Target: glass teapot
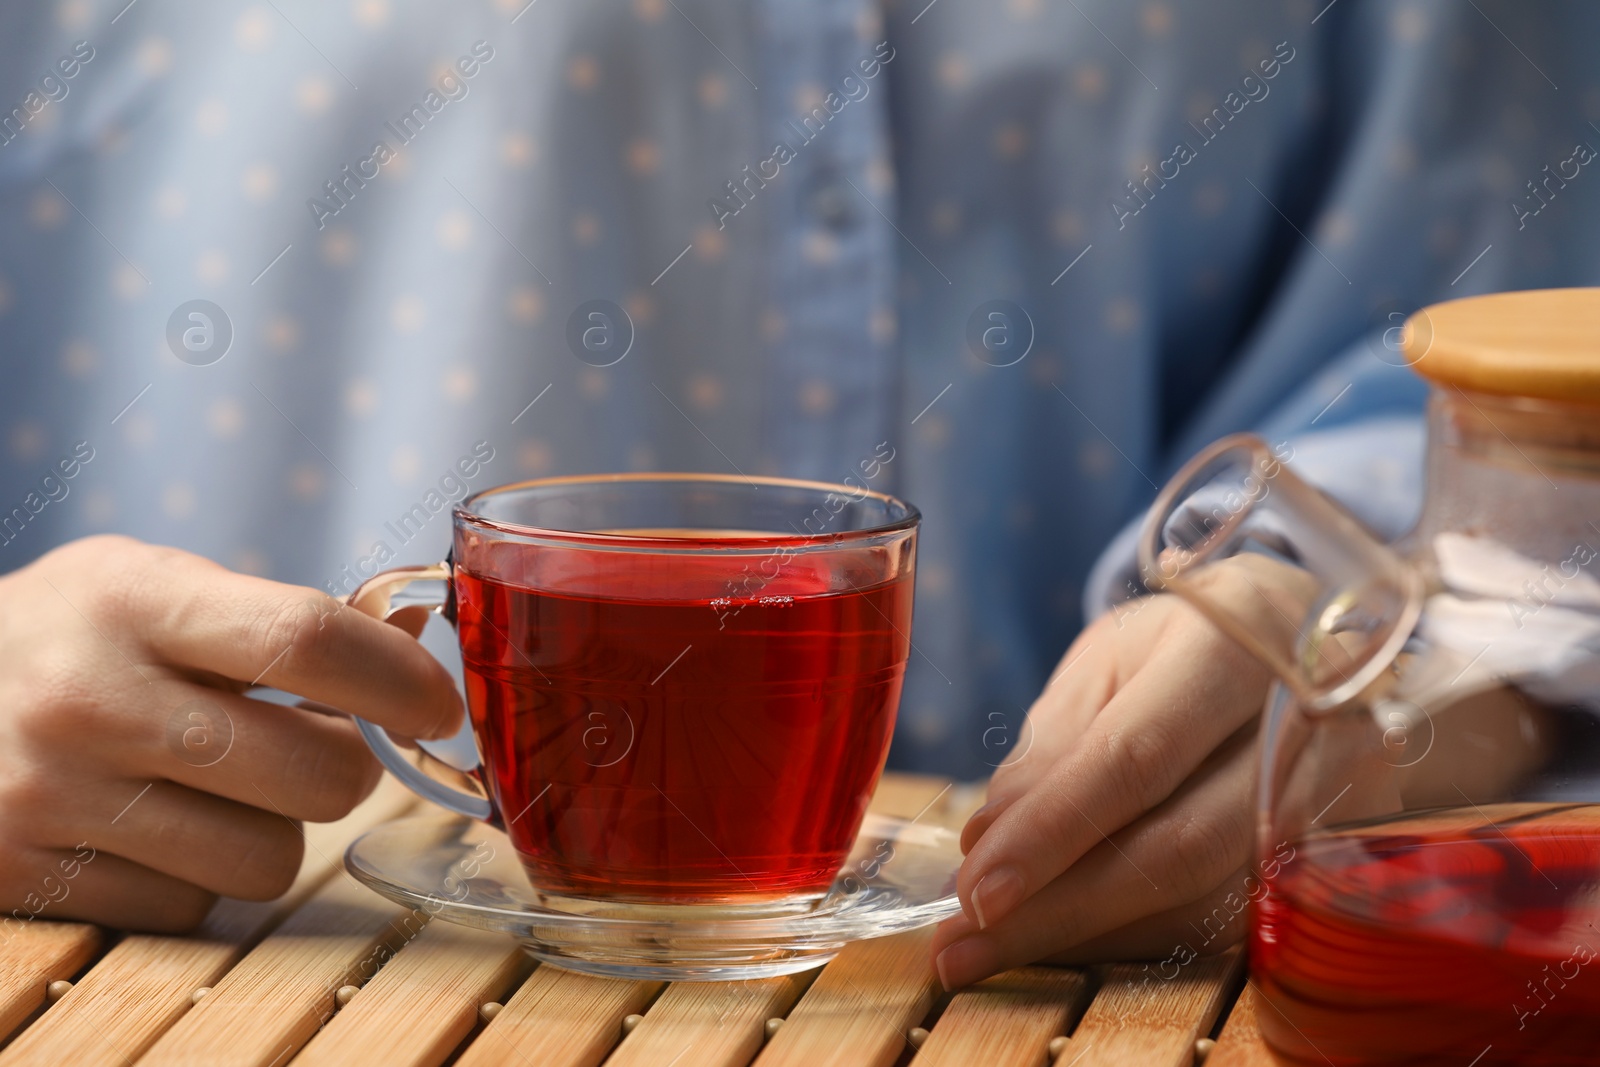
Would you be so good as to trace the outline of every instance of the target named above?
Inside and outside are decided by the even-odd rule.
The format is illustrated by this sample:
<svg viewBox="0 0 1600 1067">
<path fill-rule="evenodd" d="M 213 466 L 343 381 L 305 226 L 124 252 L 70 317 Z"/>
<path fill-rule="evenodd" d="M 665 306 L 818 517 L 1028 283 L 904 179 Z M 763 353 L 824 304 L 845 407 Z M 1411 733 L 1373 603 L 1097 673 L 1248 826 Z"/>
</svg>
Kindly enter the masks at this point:
<svg viewBox="0 0 1600 1067">
<path fill-rule="evenodd" d="M 1432 306 L 1411 316 L 1401 342 L 1409 364 L 1429 381 L 1427 492 L 1418 526 L 1396 545 L 1383 545 L 1344 510 L 1296 477 L 1263 440 L 1245 434 L 1218 441 L 1184 467 L 1156 500 L 1141 536 L 1140 565 L 1147 586 L 1179 594 L 1274 672 L 1261 735 L 1257 873 L 1268 886 L 1258 899 L 1251 948 L 1252 983 L 1264 1001 L 1255 1011 L 1264 1039 L 1284 1061 L 1311 1064 L 1576 1064 L 1600 1059 L 1600 602 L 1600 288 L 1494 294 Z"/>
</svg>

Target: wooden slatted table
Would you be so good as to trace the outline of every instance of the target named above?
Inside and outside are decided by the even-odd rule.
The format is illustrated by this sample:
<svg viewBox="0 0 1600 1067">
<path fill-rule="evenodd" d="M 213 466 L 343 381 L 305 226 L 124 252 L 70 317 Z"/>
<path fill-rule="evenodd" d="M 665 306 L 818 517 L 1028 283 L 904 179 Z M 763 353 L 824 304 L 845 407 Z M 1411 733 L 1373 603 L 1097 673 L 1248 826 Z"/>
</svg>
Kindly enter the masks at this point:
<svg viewBox="0 0 1600 1067">
<path fill-rule="evenodd" d="M 405 813 L 418 802 L 388 779 L 371 798 L 341 823 L 307 827 L 307 855 L 298 880 L 280 900 L 262 904 L 222 901 L 197 933 L 186 937 L 114 934 L 85 924 L 7 922 L 0 948 L 0 1066 L 145 1067 L 279 1067 L 286 1064 L 403 1067 L 746 1067 L 954 1067 L 969 1064 L 1034 1067 L 1073 1067 L 1104 1065 L 1250 1067 L 1273 1064 L 1255 1029 L 1255 1004 L 1238 952 L 1190 963 L 1173 979 L 1153 981 L 1142 963 L 1086 969 L 1031 967 L 1008 972 L 951 996 L 942 994 L 928 958 L 929 929 L 852 945 L 825 968 L 790 977 L 726 983 L 628 982 L 538 967 L 509 939 L 438 922 L 419 926 L 415 914 L 364 889 L 341 871 L 343 846 L 372 825 Z M 873 805 L 882 811 L 958 826 L 977 801 L 976 792 L 926 777 L 887 776 Z"/>
</svg>

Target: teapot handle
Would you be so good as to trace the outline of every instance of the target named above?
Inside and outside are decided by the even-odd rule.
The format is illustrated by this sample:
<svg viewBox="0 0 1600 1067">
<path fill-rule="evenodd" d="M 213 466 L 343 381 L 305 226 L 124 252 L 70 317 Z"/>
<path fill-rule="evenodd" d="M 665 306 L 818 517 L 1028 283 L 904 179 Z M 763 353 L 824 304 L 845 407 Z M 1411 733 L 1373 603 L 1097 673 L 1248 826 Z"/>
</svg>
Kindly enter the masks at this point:
<svg viewBox="0 0 1600 1067">
<path fill-rule="evenodd" d="M 1414 628 L 1421 612 L 1423 582 L 1418 572 L 1338 504 L 1294 474 L 1281 456 L 1256 435 L 1238 434 L 1218 440 L 1191 459 L 1161 491 L 1146 518 L 1139 540 L 1139 569 L 1147 588 L 1177 593 L 1278 676 L 1308 713 L 1331 711 L 1368 691 L 1386 672 Z"/>
</svg>

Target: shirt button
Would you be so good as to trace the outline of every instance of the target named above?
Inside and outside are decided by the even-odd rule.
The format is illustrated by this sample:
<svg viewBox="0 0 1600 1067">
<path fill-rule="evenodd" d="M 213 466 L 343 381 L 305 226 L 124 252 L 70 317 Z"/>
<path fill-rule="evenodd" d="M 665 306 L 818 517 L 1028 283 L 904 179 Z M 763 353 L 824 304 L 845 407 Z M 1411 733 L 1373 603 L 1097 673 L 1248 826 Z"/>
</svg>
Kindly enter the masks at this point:
<svg viewBox="0 0 1600 1067">
<path fill-rule="evenodd" d="M 856 193 L 836 173 L 827 172 L 820 175 L 811 182 L 805 200 L 808 210 L 823 226 L 836 231 L 846 229 L 854 225 L 857 218 Z"/>
</svg>

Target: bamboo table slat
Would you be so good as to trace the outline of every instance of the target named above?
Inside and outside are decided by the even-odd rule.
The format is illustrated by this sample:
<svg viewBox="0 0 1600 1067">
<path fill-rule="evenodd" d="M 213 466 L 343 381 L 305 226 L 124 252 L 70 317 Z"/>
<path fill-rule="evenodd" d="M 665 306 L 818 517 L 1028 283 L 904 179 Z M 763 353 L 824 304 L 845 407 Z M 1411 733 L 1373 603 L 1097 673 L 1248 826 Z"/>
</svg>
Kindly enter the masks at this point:
<svg viewBox="0 0 1600 1067">
<path fill-rule="evenodd" d="M 541 966 L 530 977 L 466 1051 L 455 1067 L 481 1067 L 524 1062 L 542 1067 L 591 1067 L 602 1062 L 621 1039 L 621 1025 L 628 1016 L 645 1011 L 666 986 L 658 982 L 630 982 L 598 978 Z"/>
<path fill-rule="evenodd" d="M 504 997 L 532 968 L 533 962 L 519 946 L 504 936 L 441 922 L 431 922 L 319 1032 L 293 1062 L 301 1067 L 339 1067 L 365 1059 L 394 1067 L 429 1067 L 442 1061 L 473 1030 L 483 1004 Z"/>
<path fill-rule="evenodd" d="M 1028 966 L 950 995 L 941 992 L 929 958 L 930 929 L 850 945 L 826 967 L 788 977 L 721 983 L 667 983 L 602 979 L 535 964 L 510 939 L 441 923 L 364 890 L 339 867 L 344 847 L 364 830 L 411 809 L 411 796 L 387 778 L 376 794 L 341 823 L 306 827 L 307 849 L 299 878 L 284 896 L 267 904 L 222 900 L 199 930 L 189 936 L 117 935 L 88 925 L 37 920 L 9 923 L 0 945 L 0 1044 L 0 1066 L 147 1067 L 324 1067 L 328 1065 L 423 1067 L 936 1067 L 1043 1067 L 1054 1038 L 1067 1042 L 1056 1067 L 1108 1065 L 1189 1067 L 1198 1037 L 1219 1036 L 1208 1067 L 1255 1067 L 1272 1063 L 1256 1032 L 1249 989 L 1229 1015 L 1244 970 L 1240 953 L 1190 961 L 1171 977 L 1154 978 L 1155 965 L 1130 964 L 1087 970 Z M 982 789 L 928 777 L 889 775 L 874 801 L 874 810 L 956 828 L 982 799 Z M 76 979 L 64 996 L 50 984 Z"/>
<path fill-rule="evenodd" d="M 156 1067 L 259 1067 L 284 1062 L 313 1036 L 337 1009 L 336 994 L 341 987 L 363 982 L 426 921 L 424 916 L 379 897 L 347 877 L 336 877 L 226 974 L 205 997 L 187 1013 L 138 1062 Z"/>
<path fill-rule="evenodd" d="M 53 981 L 68 978 L 91 959 L 101 942 L 101 932 L 92 926 L 72 923 L 56 923 L 31 919 L 24 924 L 19 920 L 8 920 L 5 924 L 7 939 L 0 951 L 0 1035 L 9 1035 L 46 1001 L 48 985 Z"/>
<path fill-rule="evenodd" d="M 675 1062 L 692 1052 L 694 1067 L 744 1067 L 761 1047 L 767 1019 L 785 1016 L 810 984 L 814 971 L 798 975 L 713 985 L 706 983 L 682 983 L 671 985 L 605 1063 L 610 1067 L 654 1067 Z"/>
<path fill-rule="evenodd" d="M 981 1063 L 989 1067 L 1037 1067 L 1045 1062 L 1050 1039 L 1067 1034 L 1089 1003 L 1094 989 L 1087 973 L 1061 968 L 1028 967 L 997 975 L 955 995 L 915 1059 L 911 1067 L 945 1067 Z"/>
<path fill-rule="evenodd" d="M 1208 1067 L 1274 1067 L 1275 1061 L 1263 1041 L 1257 1023 L 1257 1011 L 1260 1004 L 1255 988 L 1252 983 L 1242 991 L 1217 1040 L 1217 1047 L 1207 1062 Z"/>
<path fill-rule="evenodd" d="M 909 1046 L 908 1033 L 926 1016 L 939 988 L 930 957 L 932 928 L 848 945 L 823 971 L 756 1061 L 757 1067 L 884 1067 L 894 1064 Z"/>
<path fill-rule="evenodd" d="M 1141 1064 L 1150 1067 L 1188 1067 L 1197 1039 L 1206 1036 L 1232 993 L 1243 968 L 1243 955 L 1236 949 L 1219 956 L 1192 960 L 1169 979 L 1156 967 L 1144 964 L 1119 964 L 1106 969 L 1101 988 L 1071 1038 L 1064 1060 L 1079 1067 Z"/>
</svg>

